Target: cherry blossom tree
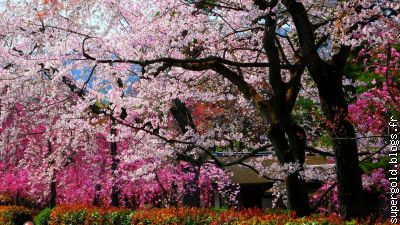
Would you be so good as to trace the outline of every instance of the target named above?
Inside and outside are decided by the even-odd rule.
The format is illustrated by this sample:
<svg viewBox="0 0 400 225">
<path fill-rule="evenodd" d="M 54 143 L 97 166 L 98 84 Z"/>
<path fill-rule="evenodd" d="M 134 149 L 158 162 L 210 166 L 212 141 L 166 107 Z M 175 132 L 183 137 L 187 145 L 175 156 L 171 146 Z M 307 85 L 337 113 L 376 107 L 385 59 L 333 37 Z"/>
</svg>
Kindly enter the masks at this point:
<svg viewBox="0 0 400 225">
<path fill-rule="evenodd" d="M 16 89 L 10 89 L 5 82 L 5 97 L 16 96 L 11 99 L 4 98 L 2 115 L 5 115 L 0 132 L 2 136 L 2 192 L 10 192 L 19 196 L 31 198 L 40 204 L 52 207 L 59 203 L 79 203 L 111 205 L 116 206 L 122 204 L 132 207 L 140 207 L 147 204 L 158 205 L 161 199 L 165 200 L 164 204 L 173 205 L 178 204 L 183 201 L 183 193 L 189 193 L 194 192 L 189 184 L 193 183 L 196 188 L 198 185 L 204 199 L 209 199 L 209 195 L 213 193 L 213 185 L 216 181 L 218 190 L 224 194 L 225 186 L 230 184 L 228 177 L 221 169 L 210 166 L 194 180 L 193 173 L 176 160 L 172 160 L 171 150 L 165 149 L 164 142 L 158 142 L 148 133 L 132 133 L 129 127 L 117 127 L 111 112 L 109 116 L 99 115 L 100 111 L 108 108 L 112 105 L 103 99 L 103 103 L 97 102 L 88 108 L 83 108 L 79 111 L 69 111 L 70 108 L 76 110 L 74 101 L 78 101 L 85 97 L 84 89 L 79 89 L 69 78 L 64 77 L 58 85 L 63 85 L 52 93 L 58 96 L 51 99 L 46 97 L 50 88 L 58 86 L 50 83 L 43 83 L 43 92 L 32 93 L 29 98 L 22 94 L 26 90 Z M 42 79 L 44 75 L 46 80 L 51 79 L 51 75 L 45 70 L 46 74 L 38 73 L 36 79 Z M 229 193 L 225 194 L 233 203 L 237 192 Z M 115 136 L 116 129 L 125 135 Z M 9 90 L 19 92 L 12 95 Z"/>
<path fill-rule="evenodd" d="M 138 2 L 128 1 L 81 1 L 14 1 L 4 3 L 2 14 L 4 21 L 1 25 L 2 40 L 6 47 L 1 50 L 0 57 L 5 63 L 1 72 L 5 79 L 1 87 L 16 91 L 26 82 L 35 81 L 39 70 L 52 74 L 52 88 L 42 93 L 48 93 L 52 99 L 56 98 L 53 91 L 62 84 L 76 101 L 60 119 L 59 126 L 91 130 L 88 120 L 72 120 L 83 116 L 88 109 L 116 122 L 107 139 L 111 143 L 115 143 L 135 133 L 146 137 L 142 156 L 160 146 L 157 157 L 182 155 L 197 160 L 207 154 L 219 167 L 242 162 L 250 156 L 272 145 L 280 164 L 287 170 L 284 176 L 289 207 L 301 215 L 309 214 L 308 196 L 303 172 L 307 145 L 307 134 L 294 118 L 292 111 L 305 79 L 310 77 L 316 86 L 320 104 L 333 145 L 333 153 L 335 157 L 340 213 L 344 218 L 362 216 L 365 199 L 363 195 L 356 134 L 353 124 L 348 118 L 348 105 L 343 88 L 344 69 L 347 64 L 347 59 L 353 47 L 365 44 L 373 45 L 398 39 L 399 4 L 391 0 L 312 1 L 278 0 L 232 1 L 186 1 L 174 0 Z M 178 100 L 190 107 L 200 103 L 224 107 L 225 116 L 213 120 L 205 131 L 178 120 L 171 111 Z M 234 162 L 222 163 L 212 155 L 218 148 L 235 149 L 230 144 L 236 142 L 252 152 Z M 92 89 L 85 89 L 90 79 L 78 81 L 72 80 L 69 72 L 72 66 L 91 66 L 93 73 Z M 132 72 L 139 73 L 140 82 L 129 84 L 135 92 L 122 96 L 123 89 L 118 83 L 129 79 Z M 1 105 L 13 98 L 15 91 L 6 91 L 6 95 L 1 100 Z M 96 106 L 95 102 L 105 99 L 111 104 L 102 109 Z M 248 126 L 239 123 L 239 115 L 254 123 Z M 38 90 L 36 85 L 26 91 L 27 95 Z M 170 128 L 175 118 L 180 130 Z M 132 71 L 132 65 L 138 65 L 141 71 Z M 72 61 L 71 65 L 64 65 L 67 60 Z M 228 119 L 228 114 L 236 117 Z"/>
</svg>

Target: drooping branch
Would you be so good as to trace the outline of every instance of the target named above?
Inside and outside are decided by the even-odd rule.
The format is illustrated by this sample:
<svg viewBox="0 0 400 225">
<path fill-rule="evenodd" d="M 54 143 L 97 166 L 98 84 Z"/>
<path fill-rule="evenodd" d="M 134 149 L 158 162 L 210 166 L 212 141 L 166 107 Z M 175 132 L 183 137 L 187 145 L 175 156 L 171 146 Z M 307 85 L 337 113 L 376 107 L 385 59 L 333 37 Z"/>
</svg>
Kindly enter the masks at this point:
<svg viewBox="0 0 400 225">
<path fill-rule="evenodd" d="M 310 152 L 320 154 L 320 155 L 333 157 L 336 156 L 332 153 L 318 149 L 311 146 L 306 146 L 305 149 L 306 150 Z"/>
<path fill-rule="evenodd" d="M 84 38 L 82 45 L 82 53 L 85 59 L 94 61 L 98 63 L 108 64 L 111 63 L 122 63 L 135 64 L 139 65 L 143 67 L 155 64 L 166 63 L 167 66 L 164 65 L 164 68 L 173 66 L 191 68 L 196 71 L 206 70 L 208 68 L 213 64 L 223 64 L 228 66 L 243 67 L 257 67 L 261 68 L 266 67 L 270 67 L 272 63 L 258 62 L 239 62 L 233 61 L 223 58 L 216 56 L 210 56 L 202 58 L 188 58 L 182 59 L 167 57 L 162 57 L 154 59 L 145 60 L 125 59 L 100 59 L 92 56 L 87 53 L 85 49 L 85 43 L 88 38 Z M 292 69 L 296 67 L 296 66 L 284 64 L 280 66 L 283 69 Z"/>
<path fill-rule="evenodd" d="M 337 185 L 336 181 L 335 183 L 331 184 L 329 188 L 326 190 L 324 192 L 321 196 L 318 202 L 314 205 L 312 210 L 314 211 L 322 204 L 326 197 Z"/>
</svg>

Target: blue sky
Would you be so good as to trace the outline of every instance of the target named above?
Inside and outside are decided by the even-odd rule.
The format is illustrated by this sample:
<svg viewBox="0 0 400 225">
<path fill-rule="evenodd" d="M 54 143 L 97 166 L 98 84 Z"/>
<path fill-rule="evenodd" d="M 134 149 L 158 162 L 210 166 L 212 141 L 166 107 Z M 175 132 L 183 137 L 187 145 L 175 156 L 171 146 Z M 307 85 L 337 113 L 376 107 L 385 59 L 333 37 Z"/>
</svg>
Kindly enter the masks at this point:
<svg viewBox="0 0 400 225">
<path fill-rule="evenodd" d="M 130 74 L 129 74 L 127 79 L 123 81 L 126 88 L 125 87 L 124 93 L 127 95 L 131 93 L 132 91 L 132 84 L 140 79 L 137 73 L 141 72 L 141 67 L 137 65 L 132 65 L 130 69 Z M 91 73 L 92 69 L 92 68 L 85 66 L 81 69 L 79 68 L 75 68 L 70 71 L 73 79 L 76 80 L 80 80 L 87 81 Z M 100 90 L 104 93 L 108 93 L 109 89 L 110 91 L 112 87 L 108 80 L 105 80 L 100 83 L 105 86 L 104 87 L 104 88 Z M 96 74 L 94 74 L 90 79 L 87 85 L 87 88 L 93 88 L 93 83 L 96 79 Z M 65 63 L 68 65 L 70 62 Z"/>
</svg>

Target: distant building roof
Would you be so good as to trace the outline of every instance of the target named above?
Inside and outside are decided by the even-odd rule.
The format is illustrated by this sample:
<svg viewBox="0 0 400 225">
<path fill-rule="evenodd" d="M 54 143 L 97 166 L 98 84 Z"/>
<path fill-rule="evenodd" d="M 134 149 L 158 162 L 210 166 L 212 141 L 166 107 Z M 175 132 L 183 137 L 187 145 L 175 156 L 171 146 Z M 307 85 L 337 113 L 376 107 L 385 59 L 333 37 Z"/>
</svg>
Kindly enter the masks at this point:
<svg viewBox="0 0 400 225">
<path fill-rule="evenodd" d="M 232 182 L 242 184 L 263 184 L 272 183 L 275 181 L 265 179 L 265 178 L 260 176 L 255 172 L 249 168 L 242 165 L 235 165 L 226 167 L 227 172 L 232 172 Z M 316 155 L 306 156 L 306 164 L 311 167 L 321 168 L 326 165 L 333 166 L 332 164 L 329 164 L 326 158 L 322 156 Z M 237 154 L 228 156 L 222 154 L 220 155 L 216 155 L 219 160 L 223 162 L 229 162 L 233 161 L 242 155 Z M 277 161 L 271 159 L 266 159 L 262 161 L 263 166 L 268 166 Z M 254 156 L 247 159 L 243 162 L 245 163 L 255 159 L 260 156 Z M 267 156 L 266 154 L 261 156 Z"/>
</svg>

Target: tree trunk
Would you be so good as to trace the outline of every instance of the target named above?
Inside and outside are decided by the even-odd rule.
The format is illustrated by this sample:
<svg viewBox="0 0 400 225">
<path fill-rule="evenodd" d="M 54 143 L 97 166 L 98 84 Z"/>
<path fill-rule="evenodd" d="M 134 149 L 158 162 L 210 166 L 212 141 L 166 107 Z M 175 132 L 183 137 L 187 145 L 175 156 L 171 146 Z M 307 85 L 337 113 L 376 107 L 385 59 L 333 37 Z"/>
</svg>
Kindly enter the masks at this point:
<svg viewBox="0 0 400 225">
<path fill-rule="evenodd" d="M 96 191 L 95 196 L 93 200 L 93 205 L 95 206 L 99 206 L 100 204 L 100 196 L 101 184 L 96 184 L 95 189 Z"/>
<path fill-rule="evenodd" d="M 111 206 L 116 207 L 120 206 L 119 205 L 119 193 L 120 193 L 117 182 L 116 171 L 118 167 L 117 150 L 117 143 L 115 142 L 111 142 L 110 146 L 112 161 L 111 169 L 112 175 L 112 181 L 113 179 L 111 194 Z M 115 123 L 115 119 L 112 118 L 111 125 L 111 129 L 110 133 L 113 135 L 117 134 L 116 133 L 116 131 L 114 127 Z"/>
<path fill-rule="evenodd" d="M 329 81 L 319 82 L 318 88 L 320 93 L 321 105 L 324 113 L 328 120 L 333 126 L 329 128 L 331 137 L 333 140 L 335 157 L 336 159 L 336 168 L 338 187 L 338 197 L 340 204 L 340 213 L 343 218 L 349 219 L 353 217 L 360 217 L 364 216 L 369 212 L 366 210 L 365 199 L 362 187 L 362 182 L 361 178 L 362 172 L 359 166 L 358 152 L 357 143 L 355 137 L 355 131 L 352 123 L 347 119 L 348 115 L 348 107 L 342 88 L 341 80 L 336 82 L 327 80 Z M 339 75 L 331 74 L 327 77 L 336 77 Z"/>
<path fill-rule="evenodd" d="M 290 163 L 297 161 L 302 165 L 304 163 L 305 153 L 304 147 L 305 141 L 305 131 L 295 124 L 290 114 L 291 110 L 290 104 L 286 99 L 286 85 L 282 83 L 279 65 L 279 57 L 278 60 L 271 60 L 270 74 L 270 82 L 275 92 L 272 101 L 264 99 L 257 91 L 254 87 L 249 84 L 239 75 L 224 65 L 217 64 L 212 67 L 213 70 L 222 75 L 233 83 L 249 101 L 253 102 L 260 115 L 266 123 L 270 125 L 270 129 L 268 135 L 281 164 Z M 287 187 L 293 197 L 293 203 L 289 203 L 289 209 L 298 211 L 298 215 L 308 215 L 309 211 L 308 196 L 306 188 Z M 305 183 L 305 181 L 301 181 L 297 182 L 287 182 L 286 184 L 288 185 Z M 268 59 L 273 59 L 276 57 L 272 55 Z M 279 68 L 272 68 L 272 64 Z M 288 134 L 289 140 L 287 139 L 285 134 Z M 297 135 L 297 131 L 301 131 L 301 133 Z M 302 199 L 302 202 L 298 200 L 296 199 Z M 263 43 L 267 43 L 266 39 Z M 291 197 L 288 201 L 292 201 Z M 295 93 L 294 99 L 297 95 Z M 271 53 L 275 55 L 277 53 Z M 284 94 L 279 92 L 284 92 Z"/>
<path fill-rule="evenodd" d="M 111 166 L 113 183 L 112 185 L 111 196 L 111 206 L 116 207 L 120 206 L 119 205 L 119 189 L 117 185 L 116 178 L 116 172 L 118 164 L 116 157 L 117 155 L 117 144 L 116 142 L 112 142 L 111 144 L 111 148 L 112 164 Z"/>
<path fill-rule="evenodd" d="M 310 214 L 308 194 L 308 191 L 305 180 L 300 178 L 298 172 L 288 175 L 285 180 L 287 196 L 288 209 L 295 211 L 297 216 L 306 216 Z M 282 165 L 289 162 L 295 162 L 295 158 L 289 149 L 289 145 L 284 132 L 280 125 L 276 124 L 272 125 L 268 136 L 271 141 L 280 163 Z"/>
<path fill-rule="evenodd" d="M 357 144 L 355 139 L 345 139 L 341 140 L 334 140 L 334 147 L 336 162 L 336 168 L 338 187 L 338 195 L 340 203 L 340 213 L 343 218 L 349 219 L 353 217 L 365 217 L 369 210 L 365 209 L 369 207 L 365 203 L 365 198 L 362 187 L 362 181 L 361 176 L 362 174 L 357 154 Z M 343 120 L 338 123 L 343 128 L 337 128 L 331 136 L 335 135 L 339 138 L 350 138 L 355 137 L 353 125 L 347 121 Z"/>
<path fill-rule="evenodd" d="M 285 181 L 286 181 L 286 187 L 288 203 L 288 208 L 296 212 L 296 216 L 301 217 L 310 215 L 309 201 L 308 196 L 308 190 L 305 179 L 299 179 L 299 173 L 294 173 L 289 175 L 288 175 Z"/>
<path fill-rule="evenodd" d="M 49 207 L 52 208 L 56 206 L 57 188 L 56 177 L 55 172 L 54 170 L 51 178 L 50 189 L 49 203 Z M 49 139 L 47 143 L 48 151 L 48 155 L 49 157 L 52 153 L 52 145 L 50 140 Z M 52 160 L 49 164 L 50 168 L 54 163 Z"/>
<path fill-rule="evenodd" d="M 329 63 L 322 60 L 317 51 L 316 41 L 313 27 L 309 19 L 307 12 L 303 4 L 294 0 L 286 0 L 282 2 L 287 8 L 292 18 L 296 28 L 307 68 L 318 88 L 321 105 L 322 110 L 329 123 L 328 128 L 334 144 L 334 149 L 336 161 L 337 178 L 338 186 L 338 197 L 340 205 L 340 213 L 342 217 L 346 219 L 364 216 L 367 212 L 365 202 L 365 198 L 362 191 L 361 170 L 359 166 L 357 143 L 355 137 L 355 131 L 353 126 L 348 119 L 348 107 L 343 90 L 342 77 L 343 79 L 343 71 L 350 49 L 348 46 L 342 46 L 339 52 L 332 57 L 332 62 Z"/>
<path fill-rule="evenodd" d="M 50 196 L 49 207 L 52 208 L 56 206 L 56 186 L 57 188 L 56 177 L 54 176 L 53 175 L 52 180 L 50 186 Z"/>
<path fill-rule="evenodd" d="M 286 184 L 288 200 L 288 208 L 295 211 L 297 216 L 303 217 L 304 216 L 308 216 L 310 213 L 309 201 L 308 194 L 308 190 L 306 182 L 303 178 L 300 177 L 300 172 L 304 170 L 303 165 L 305 162 L 305 147 L 306 143 L 305 139 L 306 137 L 304 129 L 296 125 L 293 120 L 291 123 L 285 124 L 285 133 L 287 134 L 288 138 L 290 152 L 295 161 L 288 161 L 293 162 L 300 164 L 298 170 L 293 173 L 288 175 L 286 179 Z M 292 120 L 289 115 L 288 121 Z"/>
<path fill-rule="evenodd" d="M 286 178 L 286 185 L 288 201 L 288 208 L 295 211 L 298 216 L 306 216 L 310 214 L 307 185 L 305 180 L 298 175 L 302 171 L 305 160 L 305 155 L 306 135 L 303 128 L 296 124 L 291 114 L 294 102 L 298 95 L 298 91 L 292 97 L 288 99 L 289 86 L 295 87 L 295 89 L 299 90 L 300 84 L 300 76 L 304 71 L 303 67 L 297 71 L 292 71 L 292 81 L 297 81 L 290 84 L 283 82 L 280 64 L 280 55 L 278 47 L 279 43 L 275 36 L 277 22 L 272 12 L 265 17 L 265 24 L 263 38 L 263 45 L 270 64 L 268 77 L 273 90 L 273 93 L 271 101 L 273 114 L 275 115 L 275 121 L 270 121 L 273 130 L 275 128 L 274 134 L 269 136 L 275 148 L 278 156 L 280 155 L 280 164 L 291 163 L 299 163 L 299 168 L 293 173 L 289 174 Z"/>
</svg>

